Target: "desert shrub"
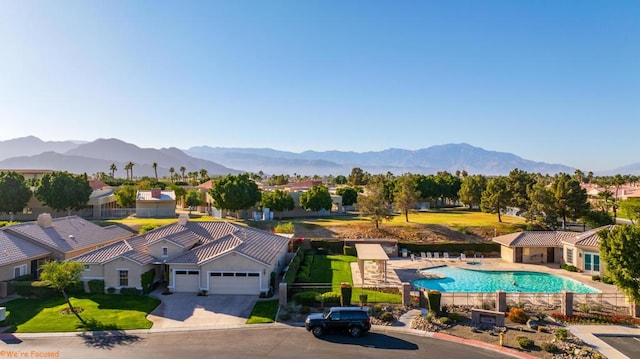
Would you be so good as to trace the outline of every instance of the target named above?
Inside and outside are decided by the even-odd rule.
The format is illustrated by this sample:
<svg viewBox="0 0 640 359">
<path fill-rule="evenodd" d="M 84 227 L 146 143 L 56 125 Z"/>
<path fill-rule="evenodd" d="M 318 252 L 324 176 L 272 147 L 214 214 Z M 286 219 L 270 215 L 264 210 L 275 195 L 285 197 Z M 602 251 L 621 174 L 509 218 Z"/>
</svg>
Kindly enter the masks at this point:
<svg viewBox="0 0 640 359">
<path fill-rule="evenodd" d="M 555 332 L 555 338 L 559 340 L 563 340 L 563 341 L 567 339 L 569 335 L 569 331 L 565 328 L 558 328 Z"/>
<path fill-rule="evenodd" d="M 577 272 L 578 270 L 578 268 L 574 266 L 569 264 L 563 263 L 562 265 L 561 263 L 561 268 L 568 271 L 573 272 Z"/>
<path fill-rule="evenodd" d="M 554 353 L 558 351 L 558 347 L 553 343 L 549 342 L 544 342 L 540 344 L 540 346 L 542 349 L 543 350 L 550 353 Z"/>
<path fill-rule="evenodd" d="M 438 313 L 440 309 L 441 298 L 441 294 L 439 291 L 433 290 L 429 290 L 427 293 L 429 306 L 429 310 L 432 310 Z"/>
<path fill-rule="evenodd" d="M 319 293 L 311 291 L 309 291 L 305 292 L 295 293 L 292 298 L 295 303 L 300 304 L 304 306 L 312 306 L 320 304 L 321 298 Z"/>
<path fill-rule="evenodd" d="M 495 300 L 484 300 L 481 305 L 481 308 L 485 310 L 491 310 L 495 309 Z"/>
<path fill-rule="evenodd" d="M 129 295 L 134 296 L 141 295 L 142 293 L 142 291 L 134 287 L 125 287 L 120 289 L 120 294 L 123 295 Z"/>
<path fill-rule="evenodd" d="M 452 312 L 448 314 L 448 318 L 449 318 L 455 322 L 460 322 L 461 318 L 459 314 L 454 312 Z"/>
<path fill-rule="evenodd" d="M 592 280 L 595 281 L 600 281 L 601 279 L 599 275 L 592 275 Z"/>
<path fill-rule="evenodd" d="M 378 319 L 382 320 L 384 322 L 393 322 L 395 319 L 392 313 L 390 312 L 385 311 L 381 313 Z"/>
<path fill-rule="evenodd" d="M 321 295 L 321 301 L 323 305 L 327 306 L 334 305 L 338 305 L 340 304 L 341 294 L 336 292 L 326 292 Z"/>
<path fill-rule="evenodd" d="M 451 323 L 451 319 L 448 317 L 442 317 L 440 318 L 439 319 L 440 323 L 446 325 Z"/>
<path fill-rule="evenodd" d="M 105 290 L 104 285 L 105 287 L 105 283 L 104 280 L 88 280 L 88 285 L 90 293 L 96 293 L 103 294 Z"/>
<path fill-rule="evenodd" d="M 520 346 L 521 347 L 525 349 L 529 349 L 534 347 L 535 343 L 533 340 L 523 336 L 520 336 L 516 338 L 517 341 Z"/>
<path fill-rule="evenodd" d="M 590 313 L 591 309 L 591 308 L 588 304 L 584 303 L 580 303 L 579 306 L 579 310 L 584 313 Z"/>
<path fill-rule="evenodd" d="M 280 233 L 293 234 L 295 231 L 295 227 L 293 223 L 291 222 L 285 222 L 283 223 L 279 223 L 275 226 L 274 231 L 276 233 Z"/>
<path fill-rule="evenodd" d="M 525 324 L 529 319 L 529 317 L 522 308 L 514 308 L 509 311 L 507 318 L 513 322 L 516 323 Z"/>
</svg>

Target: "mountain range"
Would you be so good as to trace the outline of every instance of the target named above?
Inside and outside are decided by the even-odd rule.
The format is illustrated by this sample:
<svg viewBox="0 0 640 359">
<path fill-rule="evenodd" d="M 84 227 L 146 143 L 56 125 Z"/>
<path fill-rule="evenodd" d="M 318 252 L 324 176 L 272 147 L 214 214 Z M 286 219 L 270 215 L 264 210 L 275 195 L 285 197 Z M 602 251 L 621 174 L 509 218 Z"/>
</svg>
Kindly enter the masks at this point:
<svg viewBox="0 0 640 359">
<path fill-rule="evenodd" d="M 263 172 L 267 174 L 332 175 L 348 175 L 355 166 L 373 174 L 390 172 L 398 175 L 405 172 L 428 174 L 444 171 L 466 170 L 469 174 L 504 175 L 515 168 L 534 173 L 553 174 L 561 172 L 572 173 L 576 170 L 568 166 L 527 160 L 510 153 L 490 151 L 464 143 L 439 145 L 417 150 L 395 149 L 365 152 L 333 151 L 307 151 L 299 153 L 263 148 L 229 148 L 198 146 L 182 150 L 174 147 L 157 149 L 140 147 L 117 139 L 99 139 L 91 142 L 77 141 L 44 141 L 32 136 L 0 141 L 0 169 L 37 169 L 66 170 L 70 172 L 92 174 L 100 172 L 109 173 L 111 164 L 115 164 L 118 169 L 115 177 L 125 177 L 125 167 L 128 162 L 134 163 L 134 176 L 154 176 L 153 163 L 157 163 L 158 176 L 169 176 L 169 168 L 173 167 L 176 173 L 180 173 L 180 168 L 185 167 L 187 172 L 206 170 L 211 175 L 236 174 L 242 172 Z M 640 174 L 640 162 L 605 172 L 628 174 Z"/>
</svg>

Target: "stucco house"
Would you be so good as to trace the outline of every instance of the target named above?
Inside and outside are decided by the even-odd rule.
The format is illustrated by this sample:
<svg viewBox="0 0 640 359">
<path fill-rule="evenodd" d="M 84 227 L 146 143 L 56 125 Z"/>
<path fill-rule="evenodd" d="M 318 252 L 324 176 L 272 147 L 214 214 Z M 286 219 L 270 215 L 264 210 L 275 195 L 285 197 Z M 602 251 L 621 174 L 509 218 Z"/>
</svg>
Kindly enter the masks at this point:
<svg viewBox="0 0 640 359">
<path fill-rule="evenodd" d="M 501 244 L 501 258 L 507 262 L 539 264 L 546 263 L 564 263 L 573 265 L 583 272 L 588 274 L 601 273 L 603 267 L 600 262 L 599 248 L 600 239 L 597 233 L 603 229 L 610 229 L 614 226 L 606 226 L 580 233 L 563 231 L 526 231 L 513 233 L 493 238 L 493 241 Z"/>
<path fill-rule="evenodd" d="M 154 218 L 161 217 L 175 217 L 176 200 L 174 191 L 167 191 L 155 188 L 150 190 L 138 190 L 136 196 L 136 216 L 145 218 L 154 217 Z"/>
<path fill-rule="evenodd" d="M 39 214 L 37 221 L 16 224 L 0 228 L 0 281 L 6 281 L 25 274 L 35 274 L 40 266 L 47 260 L 65 260 L 109 244 L 120 241 L 133 235 L 130 231 L 116 226 L 101 227 L 77 216 L 70 216 L 53 219 L 49 213 Z"/>
<path fill-rule="evenodd" d="M 104 280 L 106 288 L 112 287 L 118 289 L 129 287 L 142 289 L 141 274 L 153 269 L 156 271 L 156 280 L 165 280 L 170 291 L 179 292 L 197 292 L 205 290 L 213 294 L 238 294 L 257 295 L 269 291 L 271 272 L 279 273 L 285 264 L 289 239 L 272 233 L 224 221 L 200 222 L 189 221 L 187 214 L 181 214 L 177 222 L 103 248 L 79 256 L 73 259 L 87 264 L 87 269 L 82 275 L 83 280 L 99 279 Z"/>
</svg>

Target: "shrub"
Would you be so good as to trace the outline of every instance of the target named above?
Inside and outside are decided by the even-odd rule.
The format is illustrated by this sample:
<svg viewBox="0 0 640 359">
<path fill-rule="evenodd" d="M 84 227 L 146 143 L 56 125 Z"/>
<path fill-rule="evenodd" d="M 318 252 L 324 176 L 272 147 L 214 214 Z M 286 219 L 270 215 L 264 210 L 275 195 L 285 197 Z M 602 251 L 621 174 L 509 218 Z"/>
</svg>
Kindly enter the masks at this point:
<svg viewBox="0 0 640 359">
<path fill-rule="evenodd" d="M 283 281 L 288 284 L 293 284 L 297 278 L 298 272 L 304 256 L 304 252 L 300 247 L 296 252 L 294 256 L 289 264 L 289 267 L 285 274 Z"/>
<path fill-rule="evenodd" d="M 450 324 L 451 323 L 451 319 L 448 317 L 443 317 L 439 318 L 440 323 L 444 325 Z"/>
<path fill-rule="evenodd" d="M 592 280 L 595 281 L 600 281 L 601 279 L 599 275 L 592 275 Z"/>
<path fill-rule="evenodd" d="M 299 309 L 300 314 L 309 314 L 310 312 L 310 307 L 308 306 L 301 306 L 300 311 Z"/>
<path fill-rule="evenodd" d="M 584 303 L 580 303 L 579 306 L 579 310 L 584 313 L 590 313 L 591 309 L 591 308 L 588 304 Z"/>
<path fill-rule="evenodd" d="M 312 248 L 319 252 L 322 250 L 322 252 L 325 252 L 339 254 L 343 253 L 344 241 L 340 240 L 325 240 L 311 239 L 310 242 Z"/>
<path fill-rule="evenodd" d="M 107 289 L 107 293 L 112 294 L 114 294 L 116 290 L 114 287 L 110 287 L 108 288 Z"/>
<path fill-rule="evenodd" d="M 567 339 L 569 335 L 569 331 L 565 328 L 558 328 L 555 332 L 555 338 L 563 341 Z"/>
<path fill-rule="evenodd" d="M 525 324 L 529 319 L 529 317 L 522 308 L 514 308 L 509 311 L 508 315 L 508 319 L 515 323 Z"/>
<path fill-rule="evenodd" d="M 14 278 L 12 281 L 34 281 L 35 279 L 34 275 L 30 273 L 28 273 Z"/>
<path fill-rule="evenodd" d="M 432 310 L 438 313 L 440 309 L 441 298 L 441 294 L 439 291 L 435 290 L 429 290 L 427 293 L 429 306 L 429 310 Z"/>
<path fill-rule="evenodd" d="M 535 315 L 536 319 L 540 322 L 543 322 L 547 316 L 547 314 L 543 312 L 537 312 Z"/>
<path fill-rule="evenodd" d="M 459 314 L 454 312 L 448 314 L 449 319 L 453 320 L 455 322 L 460 322 L 461 318 Z"/>
<path fill-rule="evenodd" d="M 24 297 L 33 297 L 31 296 L 40 297 L 45 297 L 53 295 L 57 292 L 50 287 L 48 282 L 36 281 L 31 282 L 29 281 L 16 281 L 12 283 L 13 287 L 16 293 Z"/>
<path fill-rule="evenodd" d="M 344 245 L 346 246 L 343 247 L 343 253 L 344 255 L 353 256 L 357 256 L 357 252 L 355 248 L 356 247 Z"/>
<path fill-rule="evenodd" d="M 305 292 L 295 293 L 292 298 L 295 303 L 300 304 L 304 306 L 312 306 L 320 304 L 321 298 L 319 293 L 311 291 L 309 291 Z"/>
<path fill-rule="evenodd" d="M 550 353 L 554 353 L 558 351 L 558 347 L 553 343 L 549 342 L 544 342 L 540 344 L 540 346 L 542 349 L 543 350 Z"/>
<path fill-rule="evenodd" d="M 520 336 L 516 338 L 517 341 L 520 346 L 525 349 L 529 349 L 534 347 L 535 343 L 534 341 L 528 338 L 523 336 Z"/>
<path fill-rule="evenodd" d="M 293 234 L 295 231 L 295 227 L 293 223 L 291 222 L 285 222 L 283 223 L 279 223 L 275 226 L 274 231 L 276 233 L 280 233 Z"/>
<path fill-rule="evenodd" d="M 120 294 L 122 295 L 126 295 L 137 296 L 142 294 L 142 291 L 134 287 L 125 287 L 120 289 Z"/>
<path fill-rule="evenodd" d="M 284 312 L 280 314 L 280 319 L 284 321 L 287 321 L 291 319 L 292 317 L 293 316 L 289 313 Z"/>
<path fill-rule="evenodd" d="M 152 291 L 154 287 L 153 287 L 156 274 L 155 269 L 151 269 L 146 272 L 142 274 L 141 275 L 141 284 L 143 293 L 148 293 Z"/>
<path fill-rule="evenodd" d="M 468 255 L 472 255 L 476 253 L 500 252 L 500 243 L 447 243 L 429 244 L 407 243 L 403 243 L 403 247 L 407 248 L 411 252 L 415 253 L 426 252 L 435 252 L 464 253 Z"/>
<path fill-rule="evenodd" d="M 103 294 L 105 290 L 105 284 L 104 280 L 88 280 L 88 285 L 90 293 L 96 293 Z"/>
<path fill-rule="evenodd" d="M 341 298 L 341 294 L 336 292 L 326 292 L 321 295 L 321 301 L 324 306 L 340 305 Z"/>
<path fill-rule="evenodd" d="M 561 269 L 563 269 L 572 272 L 577 272 L 578 270 L 578 268 L 574 266 L 569 264 L 564 263 L 562 264 L 561 265 Z"/>
<path fill-rule="evenodd" d="M 378 319 L 382 320 L 384 322 L 391 322 L 395 321 L 395 319 L 392 313 L 390 312 L 385 311 L 381 313 Z"/>
<path fill-rule="evenodd" d="M 602 282 L 606 284 L 614 284 L 613 280 L 608 276 L 603 276 L 602 278 Z"/>
<path fill-rule="evenodd" d="M 158 228 L 160 226 L 152 224 L 148 224 L 143 226 L 142 226 L 140 230 L 139 229 L 139 234 L 143 234 L 154 229 Z"/>
</svg>

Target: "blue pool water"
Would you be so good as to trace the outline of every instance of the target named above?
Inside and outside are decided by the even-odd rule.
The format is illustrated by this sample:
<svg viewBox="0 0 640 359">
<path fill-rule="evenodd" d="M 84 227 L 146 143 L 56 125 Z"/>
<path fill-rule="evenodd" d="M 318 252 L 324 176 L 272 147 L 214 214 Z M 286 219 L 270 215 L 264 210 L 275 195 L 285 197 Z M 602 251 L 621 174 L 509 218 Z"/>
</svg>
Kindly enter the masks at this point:
<svg viewBox="0 0 640 359">
<path fill-rule="evenodd" d="M 507 292 L 542 293 L 557 293 L 565 290 L 577 293 L 600 293 L 600 291 L 571 279 L 544 273 L 521 271 L 487 271 L 467 269 L 445 266 L 420 270 L 423 274 L 435 277 L 413 280 L 414 286 L 444 292 L 493 292 L 500 290 Z"/>
</svg>

